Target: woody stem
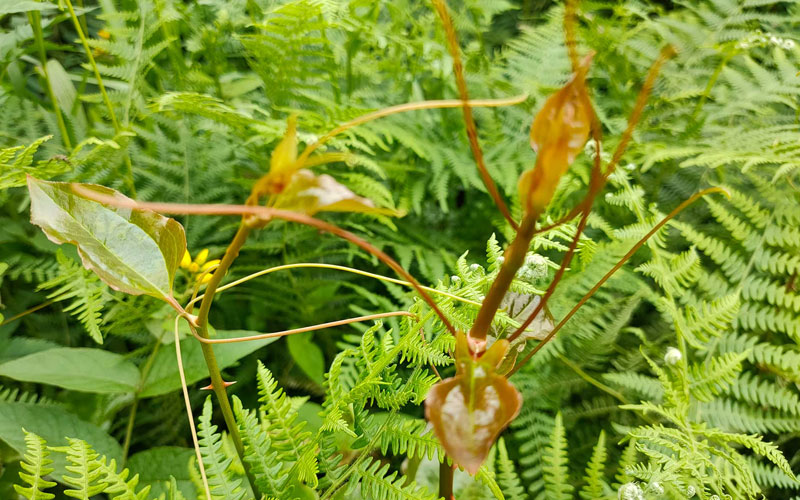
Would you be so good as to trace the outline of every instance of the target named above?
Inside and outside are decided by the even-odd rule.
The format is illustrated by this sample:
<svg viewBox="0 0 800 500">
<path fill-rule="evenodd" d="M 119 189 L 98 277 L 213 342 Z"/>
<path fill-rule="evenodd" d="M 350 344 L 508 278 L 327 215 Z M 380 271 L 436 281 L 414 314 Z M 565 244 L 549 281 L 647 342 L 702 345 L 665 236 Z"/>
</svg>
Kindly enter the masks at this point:
<svg viewBox="0 0 800 500">
<path fill-rule="evenodd" d="M 201 343 L 202 352 L 208 369 L 212 387 L 217 399 L 229 433 L 234 443 L 235 448 L 254 494 L 258 492 L 250 467 L 244 459 L 244 448 L 237 424 L 235 420 L 226 388 L 212 345 L 207 343 Z M 208 284 L 194 325 L 190 325 L 194 334 L 205 339 L 209 339 L 208 328 L 208 319 L 210 308 L 218 286 L 242 248 L 251 230 L 243 220 L 219 265 Z"/>
<path fill-rule="evenodd" d="M 497 311 L 519 268 L 524 264 L 524 260 L 532 239 L 535 234 L 535 225 L 541 213 L 538 209 L 525 214 L 514 239 L 504 254 L 504 262 L 499 272 L 483 302 L 476 319 L 469 333 L 470 339 L 481 341 L 485 340 L 490 326 Z"/>
</svg>

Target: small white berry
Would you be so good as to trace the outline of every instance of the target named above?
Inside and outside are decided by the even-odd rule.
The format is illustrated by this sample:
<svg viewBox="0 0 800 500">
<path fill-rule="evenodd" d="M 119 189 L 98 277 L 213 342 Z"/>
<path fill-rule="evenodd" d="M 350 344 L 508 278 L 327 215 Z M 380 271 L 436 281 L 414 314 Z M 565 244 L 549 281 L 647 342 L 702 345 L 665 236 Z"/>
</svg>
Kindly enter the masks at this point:
<svg viewBox="0 0 800 500">
<path fill-rule="evenodd" d="M 682 354 L 681 351 L 673 347 L 668 347 L 664 357 L 664 360 L 666 364 L 674 366 L 680 362 L 682 358 Z"/>
<path fill-rule="evenodd" d="M 497 258 L 496 261 L 499 266 L 502 266 L 505 260 L 503 256 L 501 256 Z"/>
<path fill-rule="evenodd" d="M 686 493 L 687 498 L 693 498 L 696 494 L 696 490 L 694 486 L 693 485 L 689 485 L 687 488 Z"/>
<path fill-rule="evenodd" d="M 461 278 L 460 277 L 456 275 L 452 275 L 451 277 L 451 281 L 453 284 L 457 284 L 461 282 Z"/>
<path fill-rule="evenodd" d="M 481 267 L 479 264 L 475 263 L 473 264 L 471 264 L 469 268 L 471 272 L 475 272 L 482 268 Z"/>
</svg>

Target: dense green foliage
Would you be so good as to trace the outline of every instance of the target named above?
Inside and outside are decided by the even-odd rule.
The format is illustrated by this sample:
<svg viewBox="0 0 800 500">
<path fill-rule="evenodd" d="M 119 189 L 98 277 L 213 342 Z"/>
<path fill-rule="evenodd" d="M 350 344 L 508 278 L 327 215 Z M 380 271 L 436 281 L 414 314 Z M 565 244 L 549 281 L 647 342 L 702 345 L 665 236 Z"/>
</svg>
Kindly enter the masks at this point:
<svg viewBox="0 0 800 500">
<path fill-rule="evenodd" d="M 665 65 L 623 160 L 594 208 L 575 258 L 548 306 L 557 321 L 663 216 L 701 188 L 721 185 L 732 195 L 704 197 L 659 231 L 511 380 L 524 396 L 523 408 L 474 479 L 457 470 L 454 498 L 562 499 L 797 498 L 800 486 L 793 474 L 800 462 L 800 75 L 799 4 L 778 0 L 584 1 L 579 8 L 579 49 L 597 51 L 587 82 L 605 137 L 601 155 L 612 156 L 649 67 L 667 43 L 678 53 Z M 44 179 L 104 184 L 140 200 L 242 204 L 284 133 L 288 116 L 297 115 L 299 141 L 308 144 L 340 123 L 376 109 L 412 101 L 458 97 L 440 21 L 429 2 L 337 0 L 96 0 L 57 3 L 3 0 L 0 11 L 0 498 L 205 499 L 183 404 L 173 342 L 174 311 L 153 297 L 124 295 L 84 268 L 74 246 L 53 244 L 31 222 L 26 173 Z M 178 332 L 201 451 L 214 499 L 305 498 L 435 499 L 444 450 L 425 422 L 421 405 L 438 376 L 452 373 L 453 339 L 424 304 L 402 286 L 328 268 L 294 268 L 269 274 L 220 294 L 210 315 L 217 339 L 271 332 L 372 313 L 406 310 L 418 315 L 267 340 L 214 346 L 230 388 L 245 452 L 242 464 L 214 401 L 200 390 L 209 376 L 198 344 L 186 329 Z M 336 162 L 316 168 L 379 205 L 408 212 L 403 218 L 349 214 L 322 215 L 390 253 L 426 285 L 480 303 L 499 268 L 498 259 L 514 233 L 488 198 L 471 155 L 460 109 L 411 111 L 354 127 L 330 142 L 326 151 L 349 152 Z M 532 116 L 571 73 L 563 35 L 563 6 L 548 1 L 451 1 L 472 99 L 528 95 L 520 105 L 474 110 L 488 167 L 515 216 L 520 214 L 516 179 L 536 160 L 527 142 Z M 277 222 L 251 235 L 225 282 L 277 265 L 317 262 L 388 274 L 383 265 L 351 244 L 306 226 Z M 542 294 L 575 232 L 575 220 L 535 237 L 531 256 L 512 289 L 521 294 Z M 191 256 L 207 248 L 212 259 L 221 257 L 239 222 L 230 216 L 176 216 L 185 229 Z M 545 224 L 567 213 L 585 193 L 595 149 L 589 145 L 562 180 Z M 437 303 L 459 329 L 468 330 L 478 309 L 438 294 Z M 181 304 L 192 296 L 196 273 L 178 268 L 173 291 Z M 500 314 L 493 328 L 499 333 L 516 319 Z"/>
</svg>

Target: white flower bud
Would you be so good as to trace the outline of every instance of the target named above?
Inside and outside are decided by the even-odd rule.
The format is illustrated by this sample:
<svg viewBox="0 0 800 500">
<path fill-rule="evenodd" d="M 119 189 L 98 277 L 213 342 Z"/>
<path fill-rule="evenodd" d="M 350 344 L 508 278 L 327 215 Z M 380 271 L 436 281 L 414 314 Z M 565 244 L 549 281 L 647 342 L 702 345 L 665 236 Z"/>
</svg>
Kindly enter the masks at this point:
<svg viewBox="0 0 800 500">
<path fill-rule="evenodd" d="M 471 272 L 475 272 L 482 268 L 479 264 L 475 263 L 473 264 L 471 264 L 469 268 Z"/>
<path fill-rule="evenodd" d="M 451 281 L 453 284 L 457 284 L 461 282 L 461 278 L 460 277 L 456 275 L 452 275 L 451 277 Z"/>
<path fill-rule="evenodd" d="M 687 498 L 693 498 L 696 494 L 696 490 L 694 486 L 693 485 L 689 485 L 687 488 L 686 493 Z"/>
<path fill-rule="evenodd" d="M 496 261 L 498 265 L 498 266 L 502 266 L 505 260 L 503 256 L 501 256 L 497 258 Z"/>
<path fill-rule="evenodd" d="M 680 362 L 682 358 L 682 353 L 677 349 L 673 347 L 668 347 L 664 357 L 664 360 L 666 364 L 674 366 Z"/>
<path fill-rule="evenodd" d="M 650 484 L 650 490 L 657 495 L 660 495 L 664 493 L 664 489 L 660 484 L 660 483 L 656 481 Z"/>
<path fill-rule="evenodd" d="M 621 486 L 618 491 L 618 500 L 639 500 L 643 499 L 643 493 L 640 487 L 633 482 L 629 482 Z"/>
</svg>

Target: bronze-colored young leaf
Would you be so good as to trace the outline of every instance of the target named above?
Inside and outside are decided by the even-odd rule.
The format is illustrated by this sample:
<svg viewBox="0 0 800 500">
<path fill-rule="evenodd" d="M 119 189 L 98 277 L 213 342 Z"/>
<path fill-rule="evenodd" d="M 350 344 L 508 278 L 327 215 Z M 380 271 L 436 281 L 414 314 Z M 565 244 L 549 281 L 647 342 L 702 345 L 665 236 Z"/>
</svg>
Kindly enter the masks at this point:
<svg viewBox="0 0 800 500">
<path fill-rule="evenodd" d="M 75 244 L 85 267 L 93 271 L 112 288 L 134 295 L 146 294 L 165 300 L 171 299 L 173 278 L 186 248 L 184 228 L 176 221 L 148 210 L 123 208 L 106 205 L 76 194 L 73 190 L 73 184 L 44 181 L 28 176 L 28 185 L 31 201 L 31 222 L 41 227 L 49 239 L 57 244 L 68 243 Z M 81 188 L 93 191 L 101 195 L 125 199 L 124 195 L 112 189 L 97 185 L 81 184 Z"/>
<path fill-rule="evenodd" d="M 296 165 L 298 153 L 298 143 L 296 129 L 296 118 L 293 114 L 287 121 L 287 129 L 282 140 L 273 151 L 270 160 L 270 170 L 266 178 L 268 193 L 273 194 L 280 193 L 289 183 L 294 172 L 300 167 Z"/>
<path fill-rule="evenodd" d="M 474 475 L 485 460 L 493 444 L 502 430 L 515 418 L 521 408 L 522 396 L 506 378 L 496 373 L 510 346 L 506 340 L 496 341 L 479 359 L 474 359 L 469 350 L 466 336 L 460 331 L 457 337 L 456 356 L 457 371 L 455 376 L 437 383 L 430 391 L 426 399 L 426 418 L 430 421 L 437 436 L 448 454 L 456 464 Z"/>
<path fill-rule="evenodd" d="M 528 211 L 544 209 L 550 201 L 559 181 L 588 139 L 594 114 L 589 99 L 585 84 L 585 80 L 591 60 L 591 54 L 582 61 L 576 73 L 564 87 L 548 98 L 544 105 L 535 118 L 530 131 L 530 145 L 537 153 L 537 160 L 534 168 L 523 173 L 520 178 L 518 186 L 523 206 Z"/>
<path fill-rule="evenodd" d="M 381 215 L 398 216 L 403 214 L 397 210 L 376 207 L 371 200 L 358 196 L 349 189 L 336 181 L 333 177 L 325 174 L 317 175 L 305 168 L 294 173 L 290 183 L 276 199 L 275 208 L 300 212 L 311 215 L 321 211 L 348 212 L 354 212 Z"/>
</svg>

